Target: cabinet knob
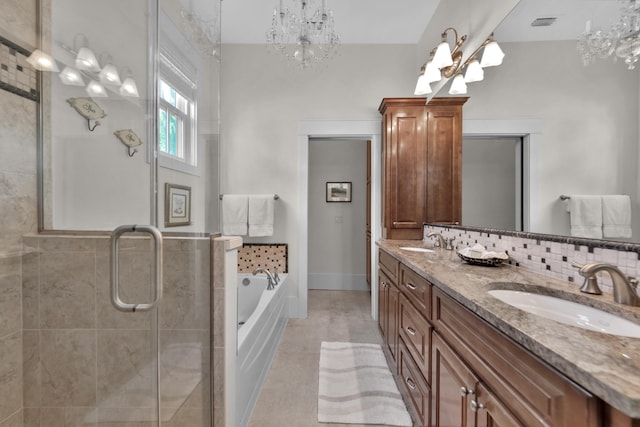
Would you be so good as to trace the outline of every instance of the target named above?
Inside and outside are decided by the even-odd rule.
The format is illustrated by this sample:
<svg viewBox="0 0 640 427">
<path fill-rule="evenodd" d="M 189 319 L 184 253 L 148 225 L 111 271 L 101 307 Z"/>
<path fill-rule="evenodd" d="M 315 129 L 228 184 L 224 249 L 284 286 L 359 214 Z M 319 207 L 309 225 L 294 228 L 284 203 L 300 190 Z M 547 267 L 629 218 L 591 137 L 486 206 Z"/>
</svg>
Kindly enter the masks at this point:
<svg viewBox="0 0 640 427">
<path fill-rule="evenodd" d="M 479 410 L 485 409 L 486 407 L 485 405 L 474 400 L 472 400 L 470 404 L 471 408 L 471 409 L 473 412 L 477 412 Z"/>
<path fill-rule="evenodd" d="M 411 378 L 407 377 L 406 379 L 405 377 L 405 381 L 408 386 L 411 390 L 415 390 L 416 387 L 414 382 Z"/>
<path fill-rule="evenodd" d="M 466 396 L 470 394 L 474 394 L 474 393 L 473 389 L 469 388 L 467 388 L 463 386 L 462 388 L 461 386 L 460 392 L 461 396 Z"/>
</svg>

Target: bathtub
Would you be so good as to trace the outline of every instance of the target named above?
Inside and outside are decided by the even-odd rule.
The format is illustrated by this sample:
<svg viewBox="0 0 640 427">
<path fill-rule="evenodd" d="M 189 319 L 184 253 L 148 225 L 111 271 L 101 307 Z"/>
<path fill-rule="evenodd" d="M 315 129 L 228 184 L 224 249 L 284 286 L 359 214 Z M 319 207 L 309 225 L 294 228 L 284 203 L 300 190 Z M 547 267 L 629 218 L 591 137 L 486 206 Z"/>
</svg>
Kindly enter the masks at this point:
<svg viewBox="0 0 640 427">
<path fill-rule="evenodd" d="M 238 319 L 236 379 L 236 419 L 240 427 L 247 425 L 268 371 L 273 359 L 288 319 L 286 304 L 286 274 L 280 274 L 280 283 L 272 290 L 267 290 L 267 279 L 265 273 L 254 276 L 250 274 L 238 274 Z"/>
</svg>

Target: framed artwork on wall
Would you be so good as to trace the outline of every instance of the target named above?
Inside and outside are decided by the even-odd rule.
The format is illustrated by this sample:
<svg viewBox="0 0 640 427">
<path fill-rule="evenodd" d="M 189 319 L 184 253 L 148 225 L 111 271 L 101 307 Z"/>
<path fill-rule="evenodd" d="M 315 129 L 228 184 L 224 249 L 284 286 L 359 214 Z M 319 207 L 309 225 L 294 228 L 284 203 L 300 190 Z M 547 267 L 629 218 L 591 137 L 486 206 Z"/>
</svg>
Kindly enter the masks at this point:
<svg viewBox="0 0 640 427">
<path fill-rule="evenodd" d="M 352 191 L 352 182 L 326 182 L 326 202 L 352 202 L 352 197 L 351 195 Z"/>
<path fill-rule="evenodd" d="M 190 201 L 191 191 L 191 187 L 174 184 L 165 183 L 165 227 L 170 227 L 190 225 L 191 221 Z"/>
</svg>

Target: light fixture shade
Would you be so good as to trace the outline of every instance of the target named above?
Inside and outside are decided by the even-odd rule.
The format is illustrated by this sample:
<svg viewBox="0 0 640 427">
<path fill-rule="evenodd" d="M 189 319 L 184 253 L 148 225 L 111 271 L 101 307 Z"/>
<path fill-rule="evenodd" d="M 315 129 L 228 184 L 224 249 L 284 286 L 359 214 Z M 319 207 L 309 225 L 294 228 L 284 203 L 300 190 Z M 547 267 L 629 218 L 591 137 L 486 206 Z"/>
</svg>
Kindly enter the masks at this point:
<svg viewBox="0 0 640 427">
<path fill-rule="evenodd" d="M 121 85 L 121 80 L 118 72 L 116 67 L 112 64 L 108 62 L 102 69 L 99 74 L 99 76 L 101 83 L 106 84 L 117 85 Z"/>
<path fill-rule="evenodd" d="M 432 93 L 432 90 L 428 81 L 427 80 L 426 76 L 423 72 L 419 77 L 417 81 L 416 87 L 414 91 L 414 95 L 420 96 Z"/>
<path fill-rule="evenodd" d="M 58 72 L 59 70 L 55 61 L 51 56 L 45 53 L 39 49 L 35 49 L 26 60 L 34 69 L 41 71 L 47 71 Z"/>
<path fill-rule="evenodd" d="M 477 59 L 473 59 L 467 67 L 466 72 L 463 80 L 467 83 L 482 81 L 484 78 L 484 71 L 480 65 Z"/>
<path fill-rule="evenodd" d="M 121 96 L 134 97 L 139 97 L 137 86 L 133 78 L 127 77 L 122 84 L 119 90 Z"/>
<path fill-rule="evenodd" d="M 431 60 L 427 62 L 425 70 L 425 76 L 428 83 L 432 83 L 435 82 L 440 81 L 442 77 L 441 72 L 434 64 L 432 60 Z"/>
<path fill-rule="evenodd" d="M 441 69 L 445 67 L 451 66 L 453 63 L 450 46 L 447 42 L 443 41 L 438 46 L 433 59 L 433 63 L 437 69 Z"/>
<path fill-rule="evenodd" d="M 60 78 L 63 84 L 67 85 L 82 86 L 85 84 L 80 72 L 71 67 L 66 66 L 59 75 Z"/>
<path fill-rule="evenodd" d="M 467 86 L 464 79 L 463 75 L 459 72 L 454 78 L 449 91 L 449 94 L 453 95 L 466 94 L 467 92 Z"/>
<path fill-rule="evenodd" d="M 497 66 L 501 64 L 503 59 L 505 55 L 499 46 L 497 42 L 491 40 L 484 48 L 483 55 L 480 64 L 482 68 L 493 66 Z"/>
<path fill-rule="evenodd" d="M 92 97 L 108 97 L 106 90 L 103 85 L 98 82 L 94 80 L 91 80 L 89 84 L 87 85 L 86 90 L 88 94 Z"/>
<path fill-rule="evenodd" d="M 85 71 L 100 72 L 100 67 L 98 61 L 95 55 L 92 50 L 86 47 L 79 48 L 76 58 L 75 63 L 77 69 Z"/>
</svg>

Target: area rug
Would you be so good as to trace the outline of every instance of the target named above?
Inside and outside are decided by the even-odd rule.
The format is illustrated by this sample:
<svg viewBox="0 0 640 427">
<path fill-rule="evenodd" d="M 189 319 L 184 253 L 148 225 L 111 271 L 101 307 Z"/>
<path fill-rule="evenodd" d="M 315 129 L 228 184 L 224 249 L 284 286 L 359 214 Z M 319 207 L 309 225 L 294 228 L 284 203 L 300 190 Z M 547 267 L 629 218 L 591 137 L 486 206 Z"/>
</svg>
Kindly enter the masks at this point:
<svg viewBox="0 0 640 427">
<path fill-rule="evenodd" d="M 412 421 L 389 369 L 380 345 L 342 342 L 322 342 L 321 347 L 319 370 L 318 421 L 324 423 L 381 424 L 396 426 L 412 426 Z"/>
</svg>

